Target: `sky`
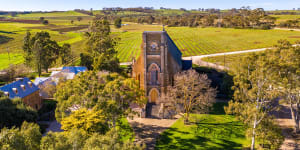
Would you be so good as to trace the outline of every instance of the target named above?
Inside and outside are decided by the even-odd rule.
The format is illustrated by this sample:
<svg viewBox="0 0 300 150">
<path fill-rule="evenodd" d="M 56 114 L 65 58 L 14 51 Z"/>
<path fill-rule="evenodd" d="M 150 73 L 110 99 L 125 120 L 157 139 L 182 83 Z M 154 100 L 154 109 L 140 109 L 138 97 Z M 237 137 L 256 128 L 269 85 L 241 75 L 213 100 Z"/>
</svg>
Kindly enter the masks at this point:
<svg viewBox="0 0 300 150">
<path fill-rule="evenodd" d="M 88 9 L 93 8 L 94 10 L 98 10 L 104 7 L 121 7 L 125 8 L 132 7 L 153 7 L 157 9 L 161 7 L 170 8 L 184 8 L 188 9 L 207 8 L 215 8 L 224 9 L 239 8 L 243 6 L 250 6 L 252 9 L 257 8 L 263 8 L 266 10 L 276 10 L 274 9 L 284 10 L 296 8 L 300 8 L 300 0 L 0 0 L 0 10 L 5 11 L 45 11 L 62 10 L 60 11 L 79 9 Z"/>
</svg>

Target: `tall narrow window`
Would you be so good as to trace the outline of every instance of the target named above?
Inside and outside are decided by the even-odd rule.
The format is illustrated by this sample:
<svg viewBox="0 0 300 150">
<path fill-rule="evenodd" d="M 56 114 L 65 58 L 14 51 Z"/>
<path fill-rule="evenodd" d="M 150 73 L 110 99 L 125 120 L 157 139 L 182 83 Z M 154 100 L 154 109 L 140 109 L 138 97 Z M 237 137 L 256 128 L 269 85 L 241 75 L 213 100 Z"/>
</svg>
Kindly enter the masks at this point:
<svg viewBox="0 0 300 150">
<path fill-rule="evenodd" d="M 153 85 L 158 85 L 159 83 L 159 74 L 160 70 L 158 66 L 157 65 L 153 63 L 153 64 L 150 65 L 148 72 L 150 73 L 150 78 L 149 76 L 150 80 L 149 78 L 150 81 L 150 84 Z"/>
</svg>

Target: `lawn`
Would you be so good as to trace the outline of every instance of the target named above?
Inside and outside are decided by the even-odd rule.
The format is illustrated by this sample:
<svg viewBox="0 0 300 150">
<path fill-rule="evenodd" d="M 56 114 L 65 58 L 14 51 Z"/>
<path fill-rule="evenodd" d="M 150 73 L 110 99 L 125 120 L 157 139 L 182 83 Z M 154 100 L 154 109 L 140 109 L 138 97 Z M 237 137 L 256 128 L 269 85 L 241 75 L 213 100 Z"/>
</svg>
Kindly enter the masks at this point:
<svg viewBox="0 0 300 150">
<path fill-rule="evenodd" d="M 163 132 L 158 140 L 156 145 L 156 149 L 161 149 L 165 150 L 174 149 L 194 149 L 215 150 L 219 149 L 222 150 L 226 149 L 230 150 L 241 149 L 250 145 L 250 140 L 247 140 L 245 136 L 245 129 L 242 123 L 236 120 L 233 116 L 225 115 L 223 109 L 216 112 L 218 113 L 208 115 L 204 114 L 192 114 L 190 118 L 191 125 L 184 125 L 184 120 L 182 118 L 176 121 L 170 128 Z M 225 105 L 216 104 L 221 109 Z"/>
</svg>

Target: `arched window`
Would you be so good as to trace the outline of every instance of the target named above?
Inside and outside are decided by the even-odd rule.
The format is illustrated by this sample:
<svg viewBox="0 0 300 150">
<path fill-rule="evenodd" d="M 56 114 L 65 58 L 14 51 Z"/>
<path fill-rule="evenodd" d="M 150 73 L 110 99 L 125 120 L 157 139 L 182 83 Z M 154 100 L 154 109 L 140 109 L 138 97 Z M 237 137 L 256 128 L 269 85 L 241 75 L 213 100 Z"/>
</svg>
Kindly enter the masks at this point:
<svg viewBox="0 0 300 150">
<path fill-rule="evenodd" d="M 151 85 L 155 85 L 159 84 L 159 75 L 160 69 L 157 64 L 153 64 L 155 63 L 151 64 L 148 70 L 148 71 L 150 74 L 150 83 Z"/>
</svg>

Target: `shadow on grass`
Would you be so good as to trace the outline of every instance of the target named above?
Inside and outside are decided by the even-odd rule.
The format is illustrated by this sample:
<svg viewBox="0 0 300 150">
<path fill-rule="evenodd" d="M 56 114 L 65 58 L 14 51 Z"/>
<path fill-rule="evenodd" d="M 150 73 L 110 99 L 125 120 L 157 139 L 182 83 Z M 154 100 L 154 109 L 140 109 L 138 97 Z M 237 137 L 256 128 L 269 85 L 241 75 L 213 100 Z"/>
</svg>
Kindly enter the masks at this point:
<svg viewBox="0 0 300 150">
<path fill-rule="evenodd" d="M 216 102 L 218 103 L 214 103 L 212 108 L 211 109 L 210 114 L 221 115 L 225 115 L 225 112 L 224 107 L 227 106 L 228 106 L 228 102 Z"/>
<path fill-rule="evenodd" d="M 179 132 L 177 128 L 170 128 L 169 127 L 168 132 L 164 132 L 160 137 L 160 138 L 157 142 L 155 149 L 159 150 L 164 149 L 162 150 L 177 149 L 185 149 L 187 150 L 196 149 L 215 150 L 237 150 L 242 148 L 242 144 L 241 144 L 231 141 L 228 140 L 228 137 L 220 138 L 219 136 L 218 138 L 214 137 L 209 137 L 201 136 L 201 134 L 196 134 L 193 138 L 185 137 L 186 135 L 191 133 L 187 133 L 180 131 Z M 179 133 L 184 135 L 182 136 L 174 136 L 174 134 L 178 134 Z M 240 136 L 242 135 L 237 135 Z"/>
<path fill-rule="evenodd" d="M 11 40 L 13 40 L 13 38 L 1 35 L 0 36 L 0 44 L 3 44 L 9 42 Z M 0 32 L 1 34 L 1 30 Z"/>
<path fill-rule="evenodd" d="M 0 30 L 0 33 L 9 34 L 17 34 L 15 32 L 11 32 L 5 31 Z"/>
</svg>

